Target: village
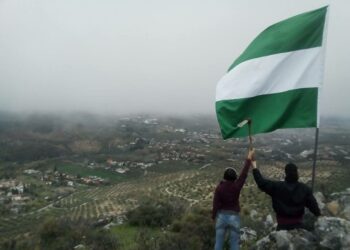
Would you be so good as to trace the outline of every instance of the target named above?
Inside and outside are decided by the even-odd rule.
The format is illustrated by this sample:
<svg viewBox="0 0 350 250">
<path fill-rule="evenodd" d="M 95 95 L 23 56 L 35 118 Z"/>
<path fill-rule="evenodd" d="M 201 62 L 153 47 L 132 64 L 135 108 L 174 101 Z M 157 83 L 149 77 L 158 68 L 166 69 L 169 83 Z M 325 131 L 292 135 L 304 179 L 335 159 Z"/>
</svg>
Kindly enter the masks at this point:
<svg viewBox="0 0 350 250">
<path fill-rule="evenodd" d="M 36 209 L 75 192 L 86 188 L 112 185 L 124 180 L 144 177 L 151 173 L 163 172 L 165 168 L 167 172 L 190 169 L 203 169 L 209 166 L 230 162 L 242 161 L 247 149 L 247 138 L 238 138 L 222 142 L 219 132 L 212 128 L 189 129 L 184 126 L 178 127 L 155 118 L 136 117 L 120 119 L 119 125 L 121 129 L 130 129 L 134 132 L 130 139 L 126 140 L 117 139 L 122 142 L 115 146 L 117 154 L 102 151 L 93 153 L 89 152 L 89 157 L 77 150 L 74 155 L 61 157 L 53 163 L 49 159 L 39 164 L 23 164 L 16 174 L 19 178 L 0 179 L 0 201 L 2 214 L 18 214 Z M 313 134 L 288 131 L 288 133 L 278 132 L 270 135 L 256 136 L 253 141 L 258 153 L 259 161 L 263 164 L 275 161 L 309 162 L 310 167 L 313 156 Z M 318 148 L 318 161 L 328 166 L 339 166 L 343 163 L 350 162 L 349 146 L 344 142 L 349 139 L 347 135 L 337 136 L 338 143 L 331 144 L 326 142 L 329 137 L 326 133 L 323 140 L 321 136 L 321 142 Z M 142 138 L 135 127 L 147 126 L 147 131 Z M 95 138 L 93 143 L 97 143 Z"/>
</svg>

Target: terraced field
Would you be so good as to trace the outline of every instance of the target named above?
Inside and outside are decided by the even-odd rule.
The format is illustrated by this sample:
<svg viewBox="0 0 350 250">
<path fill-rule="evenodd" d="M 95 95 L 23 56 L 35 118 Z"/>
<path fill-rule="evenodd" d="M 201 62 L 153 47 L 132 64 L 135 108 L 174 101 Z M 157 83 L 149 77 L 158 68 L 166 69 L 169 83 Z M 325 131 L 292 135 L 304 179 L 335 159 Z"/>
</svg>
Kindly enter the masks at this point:
<svg viewBox="0 0 350 250">
<path fill-rule="evenodd" d="M 99 187 L 95 187 L 73 193 L 63 198 L 33 212 L 7 218 L 0 218 L 0 238 L 6 238 L 10 236 L 19 235 L 35 230 L 35 226 L 47 216 L 65 217 L 75 221 L 81 218 L 97 221 L 100 218 L 122 215 L 127 211 L 137 206 L 139 202 L 146 197 L 159 198 L 175 197 L 183 199 L 191 206 L 200 206 L 209 208 L 211 205 L 213 192 L 223 173 L 225 167 L 209 166 L 203 169 L 195 169 L 176 172 L 168 174 L 150 173 L 145 177 L 135 180 L 108 186 Z M 268 197 L 257 189 L 255 184 L 251 175 L 249 175 L 248 180 L 243 190 L 241 198 L 242 214 L 248 214 L 253 209 L 259 211 L 259 216 L 263 219 L 267 214 L 271 213 L 271 205 Z M 342 168 L 335 166 L 328 162 L 319 162 L 317 171 L 318 175 L 316 180 L 319 185 L 327 183 L 338 183 L 343 179 L 349 178 L 344 173 Z M 283 169 L 284 163 L 277 163 L 272 166 L 268 164 L 262 163 L 260 167 L 263 174 L 271 178 L 278 179 L 283 178 Z M 302 181 L 309 181 L 311 178 L 311 169 L 308 164 L 300 164 L 300 174 Z M 235 167 L 241 164 L 234 162 Z"/>
</svg>

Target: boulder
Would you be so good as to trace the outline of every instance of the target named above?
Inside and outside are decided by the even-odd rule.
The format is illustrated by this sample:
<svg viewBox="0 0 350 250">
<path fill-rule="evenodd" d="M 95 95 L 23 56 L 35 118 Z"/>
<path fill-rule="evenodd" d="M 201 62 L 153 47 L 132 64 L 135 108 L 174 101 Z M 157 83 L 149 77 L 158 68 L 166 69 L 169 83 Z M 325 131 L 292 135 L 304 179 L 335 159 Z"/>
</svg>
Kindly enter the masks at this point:
<svg viewBox="0 0 350 250">
<path fill-rule="evenodd" d="M 258 218 L 258 212 L 256 210 L 252 209 L 250 212 L 250 217 L 251 219 L 256 221 Z"/>
<path fill-rule="evenodd" d="M 315 224 L 315 233 L 319 241 L 320 246 L 326 249 L 350 249 L 350 222 L 344 219 L 335 217 L 320 217 Z"/>
<path fill-rule="evenodd" d="M 321 211 L 325 208 L 325 198 L 323 194 L 324 193 L 318 192 L 317 191 L 314 195 L 318 204 L 319 207 Z"/>
<path fill-rule="evenodd" d="M 253 230 L 247 227 L 244 227 L 240 229 L 240 240 L 244 242 L 256 241 L 257 237 L 257 235 L 256 231 Z"/>
<path fill-rule="evenodd" d="M 341 210 L 340 212 L 342 217 L 348 220 L 350 220 L 350 193 L 347 188 L 347 190 L 343 192 L 342 193 L 342 194 L 340 198 L 339 197 L 339 202 L 341 205 Z"/>
<path fill-rule="evenodd" d="M 317 249 L 317 237 L 310 232 L 303 229 L 296 229 L 298 230 L 285 231 L 287 230 L 275 231 L 271 232 L 271 233 L 257 242 L 253 247 L 253 249 L 258 250 L 305 250 L 305 248 L 312 250 Z"/>
<path fill-rule="evenodd" d="M 74 250 L 85 250 L 86 249 L 85 245 L 81 244 L 80 244 L 76 246 L 75 245 Z"/>
<path fill-rule="evenodd" d="M 110 230 L 111 227 L 117 226 L 117 224 L 113 222 L 108 223 L 107 225 L 103 226 L 103 229 Z"/>
<path fill-rule="evenodd" d="M 305 212 L 303 220 L 304 229 L 308 230 L 309 231 L 314 231 L 314 225 L 317 219 L 318 218 L 307 209 L 305 209 Z"/>
<path fill-rule="evenodd" d="M 334 193 L 330 196 L 328 204 L 321 193 L 315 194 L 317 200 L 323 215 L 328 215 L 317 218 L 310 212 L 306 208 L 304 218 L 304 227 L 309 230 L 301 229 L 286 231 L 273 231 L 263 238 L 257 241 L 253 247 L 253 249 L 262 250 L 296 250 L 300 249 L 304 250 L 323 249 L 321 250 L 332 249 L 336 250 L 345 249 L 350 249 L 350 188 L 342 192 Z M 271 220 L 267 218 L 266 221 Z M 264 223 L 266 227 L 267 222 Z"/>
<path fill-rule="evenodd" d="M 348 220 L 350 220 L 350 206 L 347 206 L 347 208 L 346 206 L 342 212 L 343 217 L 347 219 Z"/>
<path fill-rule="evenodd" d="M 331 202 L 327 203 L 326 205 L 327 209 L 332 216 L 336 216 L 350 220 L 350 190 L 349 188 L 344 191 L 331 194 Z"/>
<path fill-rule="evenodd" d="M 265 222 L 264 221 L 265 228 L 269 229 L 270 228 L 274 227 L 274 223 L 273 218 L 271 215 L 272 214 L 268 214 L 266 217 Z"/>
<path fill-rule="evenodd" d="M 331 215 L 336 216 L 339 212 L 340 206 L 338 201 L 334 200 L 335 201 L 332 201 L 328 203 L 327 202 L 326 208 L 327 206 L 327 209 Z"/>
</svg>

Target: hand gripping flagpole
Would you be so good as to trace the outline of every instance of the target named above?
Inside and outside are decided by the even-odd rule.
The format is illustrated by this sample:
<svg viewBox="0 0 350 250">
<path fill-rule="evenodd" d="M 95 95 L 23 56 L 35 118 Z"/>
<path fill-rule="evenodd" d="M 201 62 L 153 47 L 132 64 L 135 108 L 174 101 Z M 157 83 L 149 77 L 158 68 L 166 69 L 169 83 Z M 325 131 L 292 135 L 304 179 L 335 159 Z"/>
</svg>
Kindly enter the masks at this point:
<svg viewBox="0 0 350 250">
<path fill-rule="evenodd" d="M 242 128 L 244 125 L 248 124 L 248 128 L 249 142 L 249 148 L 252 149 L 253 149 L 252 136 L 252 127 L 251 129 L 252 120 L 248 118 L 240 122 L 237 126 L 237 127 Z"/>
<path fill-rule="evenodd" d="M 253 149 L 252 136 L 252 127 L 251 129 L 252 120 L 250 119 L 249 118 L 248 123 L 249 138 L 249 147 L 251 151 Z"/>
</svg>

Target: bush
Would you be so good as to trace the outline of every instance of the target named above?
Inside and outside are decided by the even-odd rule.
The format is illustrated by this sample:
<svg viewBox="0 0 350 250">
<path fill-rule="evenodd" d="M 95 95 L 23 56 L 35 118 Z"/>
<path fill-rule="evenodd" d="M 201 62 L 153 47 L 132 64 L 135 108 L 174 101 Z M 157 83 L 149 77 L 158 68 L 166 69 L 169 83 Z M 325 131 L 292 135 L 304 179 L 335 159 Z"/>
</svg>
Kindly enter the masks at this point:
<svg viewBox="0 0 350 250">
<path fill-rule="evenodd" d="M 197 208 L 186 214 L 182 216 L 179 220 L 175 220 L 170 227 L 170 231 L 165 232 L 157 237 L 158 238 L 151 237 L 151 235 L 140 237 L 139 236 L 137 241 L 139 246 L 138 250 L 139 249 L 146 250 L 150 249 L 159 250 L 167 249 L 168 250 L 206 250 L 213 249 L 214 245 L 214 237 L 215 233 L 214 229 L 214 225 L 210 217 L 210 212 L 211 211 Z"/>
<path fill-rule="evenodd" d="M 77 230 L 77 228 L 74 228 L 72 223 L 66 220 L 56 220 L 52 218 L 49 218 L 42 224 L 39 230 L 40 245 L 42 249 L 71 249 L 80 243 L 81 235 L 81 230 Z"/>
<path fill-rule="evenodd" d="M 87 233 L 86 240 L 86 244 L 94 250 L 108 250 L 119 249 L 119 244 L 117 239 L 115 235 L 110 232 L 105 230 L 100 229 L 98 230 L 92 230 Z"/>
<path fill-rule="evenodd" d="M 138 244 L 137 250 L 206 250 L 213 249 L 215 233 L 214 225 L 211 219 L 210 209 L 194 208 L 187 213 L 184 213 L 184 207 L 179 200 L 171 200 L 166 202 L 162 201 L 152 202 L 152 200 L 148 200 L 141 203 L 139 207 L 128 213 L 129 224 L 146 227 L 146 228 L 141 229 L 136 238 L 137 246 Z M 152 234 L 150 230 L 147 227 L 159 226 L 164 226 L 169 225 L 161 234 Z"/>
<path fill-rule="evenodd" d="M 155 237 L 149 229 L 145 228 L 141 228 L 138 232 L 136 236 L 137 248 L 135 249 L 140 250 L 157 250 L 158 248 L 158 237 Z M 168 249 L 166 248 L 165 248 L 163 249 Z"/>
<path fill-rule="evenodd" d="M 111 233 L 111 232 L 99 229 L 95 229 L 90 226 L 86 221 L 74 222 L 64 219 L 56 220 L 52 218 L 48 218 L 42 225 L 39 230 L 40 245 L 40 249 L 47 249 L 58 250 L 73 249 L 77 245 L 81 244 L 85 245 L 87 249 L 98 250 L 114 250 L 118 249 L 118 242 L 116 236 Z"/>
<path fill-rule="evenodd" d="M 165 233 L 159 240 L 158 246 L 157 246 L 156 250 L 166 249 L 169 250 L 200 250 L 205 248 L 201 248 L 201 243 L 197 237 L 186 236 L 186 237 L 179 233 Z"/>
<path fill-rule="evenodd" d="M 135 209 L 128 212 L 127 217 L 130 225 L 138 226 L 160 227 L 168 225 L 177 217 L 181 216 L 185 209 L 185 204 L 182 200 L 175 199 L 164 201 L 156 201 L 149 199 L 141 202 L 141 204 Z"/>
</svg>

